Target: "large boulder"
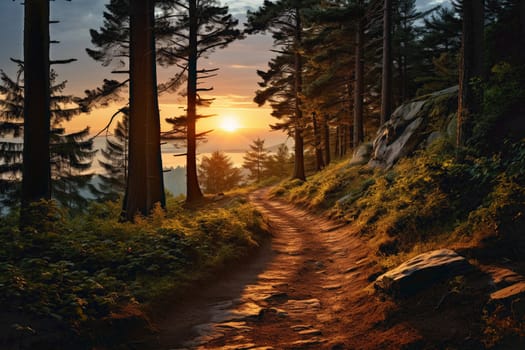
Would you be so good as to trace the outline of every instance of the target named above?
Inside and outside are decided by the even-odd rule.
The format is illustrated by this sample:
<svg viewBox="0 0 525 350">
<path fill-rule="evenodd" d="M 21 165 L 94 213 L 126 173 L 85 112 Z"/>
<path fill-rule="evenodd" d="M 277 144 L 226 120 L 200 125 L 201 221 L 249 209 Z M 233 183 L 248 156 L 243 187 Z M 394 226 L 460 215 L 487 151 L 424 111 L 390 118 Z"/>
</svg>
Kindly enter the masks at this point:
<svg viewBox="0 0 525 350">
<path fill-rule="evenodd" d="M 407 261 L 395 268 L 379 276 L 374 283 L 375 288 L 392 295 L 399 296 L 407 296 L 415 293 L 435 283 L 448 278 L 468 272 L 472 267 L 464 257 L 449 249 L 441 249 L 421 254 Z"/>
<path fill-rule="evenodd" d="M 403 104 L 396 109 L 389 119 L 378 131 L 373 144 L 372 156 L 369 163 L 372 167 L 390 168 L 401 158 L 412 154 L 416 149 L 424 147 L 438 138 L 448 136 L 452 138 L 455 130 L 451 130 L 450 125 L 457 107 L 457 98 L 458 88 L 455 86 L 414 100 Z"/>
<path fill-rule="evenodd" d="M 371 157 L 373 149 L 373 145 L 370 143 L 364 143 L 360 145 L 359 145 L 353 154 L 353 156 L 349 164 L 352 165 L 362 165 L 368 163 Z"/>
</svg>

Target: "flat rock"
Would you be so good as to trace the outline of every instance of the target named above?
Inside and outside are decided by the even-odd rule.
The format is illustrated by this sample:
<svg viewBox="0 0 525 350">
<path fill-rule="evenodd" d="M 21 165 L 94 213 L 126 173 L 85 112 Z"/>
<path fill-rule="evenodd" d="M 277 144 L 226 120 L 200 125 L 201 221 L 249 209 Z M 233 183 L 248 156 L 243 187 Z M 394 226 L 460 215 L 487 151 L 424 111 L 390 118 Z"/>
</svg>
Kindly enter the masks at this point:
<svg viewBox="0 0 525 350">
<path fill-rule="evenodd" d="M 224 322 L 226 323 L 221 323 L 216 326 L 218 328 L 230 329 L 242 331 L 246 331 L 251 329 L 252 328 L 248 326 L 247 327 L 246 322 Z"/>
<path fill-rule="evenodd" d="M 449 249 L 441 249 L 421 254 L 407 261 L 395 268 L 379 276 L 374 283 L 376 289 L 398 296 L 404 296 L 412 294 L 441 280 L 466 273 L 473 268 L 464 257 Z"/>
<path fill-rule="evenodd" d="M 340 284 L 332 284 L 330 285 L 326 285 L 322 287 L 323 289 L 328 290 L 336 290 L 342 288 L 342 285 Z"/>
<path fill-rule="evenodd" d="M 322 334 L 321 330 L 317 329 L 305 329 L 307 330 L 303 330 L 296 332 L 300 335 L 305 336 L 313 336 L 322 335 Z"/>
<path fill-rule="evenodd" d="M 315 345 L 319 345 L 327 341 L 317 337 L 301 340 L 296 341 L 286 344 L 285 348 L 288 349 L 296 349 L 294 350 L 304 349 Z"/>
<path fill-rule="evenodd" d="M 488 266 L 486 267 L 481 267 L 482 271 L 488 274 L 491 280 L 490 283 L 497 289 L 501 289 L 508 286 L 512 285 L 516 283 L 525 281 L 525 277 L 509 269 L 495 266 Z"/>
<path fill-rule="evenodd" d="M 321 307 L 320 302 L 318 299 L 306 299 L 302 300 L 288 300 L 286 304 L 284 306 L 285 309 L 292 311 L 297 311 L 301 312 L 310 311 L 316 311 L 320 310 Z"/>
<path fill-rule="evenodd" d="M 525 282 L 519 282 L 499 290 L 495 292 L 490 295 L 490 299 L 500 301 L 512 300 L 521 297 L 525 297 Z"/>
<path fill-rule="evenodd" d="M 254 349 L 256 345 L 257 344 L 251 343 L 245 343 L 243 344 L 229 345 L 225 346 L 221 346 L 220 349 L 225 350 L 245 350 Z"/>
<path fill-rule="evenodd" d="M 302 331 L 306 330 L 314 328 L 312 327 L 314 326 L 303 324 L 299 324 L 291 327 L 292 330 L 296 332 Z"/>
<path fill-rule="evenodd" d="M 260 315 L 260 317 L 264 317 L 266 315 L 273 314 L 280 318 L 283 318 L 288 316 L 288 313 L 284 310 L 278 308 L 272 307 L 270 308 L 266 308 L 261 310 Z"/>
<path fill-rule="evenodd" d="M 264 297 L 264 301 L 269 302 L 275 302 L 280 303 L 278 302 L 283 302 L 288 299 L 288 294 L 284 292 L 277 292 L 279 293 L 274 293 L 269 296 L 268 295 L 265 299 Z"/>
<path fill-rule="evenodd" d="M 235 320 L 240 320 L 245 321 L 243 320 L 258 318 L 262 310 L 262 307 L 256 304 L 251 302 L 247 302 L 247 303 L 242 304 L 236 309 L 231 311 L 233 318 L 234 316 Z"/>
</svg>

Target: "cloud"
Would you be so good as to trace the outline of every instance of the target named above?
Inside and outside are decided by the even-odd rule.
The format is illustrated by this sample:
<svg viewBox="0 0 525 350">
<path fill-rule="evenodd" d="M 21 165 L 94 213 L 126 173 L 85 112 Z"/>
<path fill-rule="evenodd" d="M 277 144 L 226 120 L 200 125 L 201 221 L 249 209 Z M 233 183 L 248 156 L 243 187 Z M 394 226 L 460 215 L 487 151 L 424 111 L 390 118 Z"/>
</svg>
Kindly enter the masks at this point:
<svg viewBox="0 0 525 350">
<path fill-rule="evenodd" d="M 238 69 L 258 69 L 259 67 L 255 65 L 248 65 L 236 64 L 232 64 L 228 66 L 229 68 Z"/>
</svg>

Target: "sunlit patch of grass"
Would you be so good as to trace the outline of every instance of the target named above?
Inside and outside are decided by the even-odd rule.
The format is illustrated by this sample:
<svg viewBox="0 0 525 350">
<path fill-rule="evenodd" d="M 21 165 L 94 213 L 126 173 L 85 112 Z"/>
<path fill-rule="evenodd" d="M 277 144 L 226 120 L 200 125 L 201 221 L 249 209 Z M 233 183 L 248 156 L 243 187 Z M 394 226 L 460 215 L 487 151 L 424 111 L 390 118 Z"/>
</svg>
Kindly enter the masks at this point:
<svg viewBox="0 0 525 350">
<path fill-rule="evenodd" d="M 84 215 L 69 218 L 65 212 L 52 226 L 46 226 L 52 231 L 36 232 L 31 235 L 19 234 L 16 225 L 16 218 L 8 217 L 0 218 L 0 253 L 3 258 L 0 264 L 0 305 L 4 312 L 21 312 L 38 317 L 51 317 L 80 330 L 85 328 L 86 323 L 101 320 L 131 303 L 144 306 L 154 303 L 161 296 L 180 294 L 186 288 L 197 280 L 207 278 L 215 271 L 250 255 L 267 237 L 267 226 L 261 215 L 238 195 L 223 206 L 216 205 L 212 202 L 196 210 L 185 209 L 180 198 L 169 198 L 168 212 L 157 206 L 149 217 L 136 217 L 135 223 L 119 222 L 121 208 L 119 203 L 93 203 Z"/>
<path fill-rule="evenodd" d="M 325 211 L 330 217 L 349 223 L 363 235 L 374 251 L 381 265 L 390 267 L 420 253 L 437 248 L 458 246 L 463 248 L 475 246 L 488 237 L 507 240 L 523 240 L 522 228 L 525 223 L 525 186 L 523 172 L 525 165 L 525 143 L 508 145 L 504 156 L 483 156 L 468 150 L 459 162 L 453 145 L 444 138 L 436 142 L 428 149 L 419 151 L 413 157 L 402 159 L 389 171 L 372 170 L 364 166 L 351 168 L 346 160 L 335 163 L 303 182 L 290 180 L 282 183 L 273 190 L 274 195 L 284 198 L 295 204 Z"/>
</svg>

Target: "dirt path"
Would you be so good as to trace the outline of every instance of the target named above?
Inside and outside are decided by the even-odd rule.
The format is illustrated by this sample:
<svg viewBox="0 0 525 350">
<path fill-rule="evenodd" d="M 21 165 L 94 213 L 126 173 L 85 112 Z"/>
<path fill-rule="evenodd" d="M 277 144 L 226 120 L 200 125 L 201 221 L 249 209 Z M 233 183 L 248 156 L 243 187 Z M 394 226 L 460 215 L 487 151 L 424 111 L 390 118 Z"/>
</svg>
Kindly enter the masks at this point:
<svg viewBox="0 0 525 350">
<path fill-rule="evenodd" d="M 226 277 L 209 289 L 204 289 L 197 292 L 160 325 L 159 349 L 397 349 L 418 339 L 417 333 L 409 326 L 401 324 L 388 327 L 380 326 L 390 303 L 378 301 L 366 288 L 369 284 L 368 277 L 378 269 L 368 257 L 369 252 L 365 244 L 351 232 L 349 228 L 321 218 L 284 203 L 267 199 L 264 190 L 252 194 L 251 200 L 270 221 L 273 236 L 271 247 L 265 247 L 249 265 L 240 267 L 238 272 Z"/>
</svg>

